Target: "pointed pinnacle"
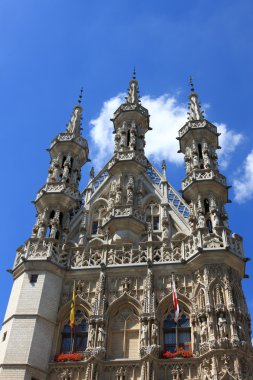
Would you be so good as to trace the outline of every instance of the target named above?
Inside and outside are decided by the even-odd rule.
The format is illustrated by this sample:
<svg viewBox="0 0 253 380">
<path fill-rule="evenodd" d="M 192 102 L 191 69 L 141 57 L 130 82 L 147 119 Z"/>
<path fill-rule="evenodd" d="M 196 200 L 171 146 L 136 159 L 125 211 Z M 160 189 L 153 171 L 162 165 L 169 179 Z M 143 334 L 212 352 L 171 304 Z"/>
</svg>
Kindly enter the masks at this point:
<svg viewBox="0 0 253 380">
<path fill-rule="evenodd" d="M 83 87 L 81 87 L 80 92 L 80 94 L 78 98 L 78 104 L 81 104 L 83 95 Z"/>
<path fill-rule="evenodd" d="M 191 75 L 189 79 L 190 88 L 191 92 L 194 92 L 195 91 L 193 82 L 192 77 Z"/>
</svg>

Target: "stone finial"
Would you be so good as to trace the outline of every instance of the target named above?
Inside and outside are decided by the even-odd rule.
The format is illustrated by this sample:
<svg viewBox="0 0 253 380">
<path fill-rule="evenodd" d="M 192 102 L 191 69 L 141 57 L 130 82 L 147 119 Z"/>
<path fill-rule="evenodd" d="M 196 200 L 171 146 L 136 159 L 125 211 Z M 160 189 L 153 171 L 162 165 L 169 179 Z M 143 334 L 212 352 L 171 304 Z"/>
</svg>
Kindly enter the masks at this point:
<svg viewBox="0 0 253 380">
<path fill-rule="evenodd" d="M 162 173 L 164 178 L 166 179 L 166 162 L 164 159 L 162 162 Z"/>
<path fill-rule="evenodd" d="M 83 87 L 81 87 L 80 92 L 77 103 L 79 103 L 75 106 L 74 107 L 73 112 L 70 120 L 68 124 L 67 125 L 67 132 L 70 133 L 77 135 L 80 135 L 82 120 L 82 114 L 83 110 L 81 104 L 83 96 Z"/>
<path fill-rule="evenodd" d="M 136 78 L 136 73 L 135 68 L 134 66 L 133 76 L 129 84 L 128 95 L 126 98 L 126 102 L 130 104 L 138 104 L 140 103 L 139 92 L 139 87 L 138 82 Z"/>
<path fill-rule="evenodd" d="M 190 90 L 191 92 L 189 96 L 189 103 L 188 107 L 189 111 L 188 113 L 189 117 L 188 116 L 189 121 L 203 120 L 203 111 L 201 111 L 201 107 L 200 103 L 198 99 L 198 95 L 195 91 L 192 79 L 192 77 L 190 77 Z"/>
</svg>

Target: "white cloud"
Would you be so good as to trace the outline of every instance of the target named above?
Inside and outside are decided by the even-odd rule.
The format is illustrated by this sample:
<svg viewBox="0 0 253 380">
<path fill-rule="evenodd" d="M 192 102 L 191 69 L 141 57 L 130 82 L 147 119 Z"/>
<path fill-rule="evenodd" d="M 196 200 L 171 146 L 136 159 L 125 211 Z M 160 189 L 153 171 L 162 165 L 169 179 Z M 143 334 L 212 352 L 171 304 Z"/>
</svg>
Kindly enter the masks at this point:
<svg viewBox="0 0 253 380">
<path fill-rule="evenodd" d="M 237 146 L 241 143 L 243 139 L 243 135 L 232 130 L 229 130 L 225 124 L 221 124 L 215 123 L 221 135 L 219 138 L 219 144 L 222 148 L 219 152 L 219 162 L 220 166 L 222 169 L 226 169 L 230 161 L 232 153 L 234 152 Z"/>
<path fill-rule="evenodd" d="M 187 107 L 178 103 L 175 97 L 166 94 L 156 98 L 152 98 L 148 96 L 143 96 L 142 101 L 143 105 L 148 109 L 151 116 L 150 124 L 153 130 L 147 133 L 146 142 L 147 140 L 146 149 L 147 156 L 152 158 L 155 162 L 160 162 L 164 159 L 170 162 L 178 164 L 183 162 L 183 155 L 176 152 L 179 150 L 179 142 L 175 139 L 178 135 L 178 130 L 184 125 L 187 120 Z"/>
<path fill-rule="evenodd" d="M 238 178 L 234 179 L 233 181 L 233 185 L 235 194 L 235 198 L 233 199 L 239 203 L 243 203 L 247 201 L 249 199 L 253 197 L 253 149 L 248 155 L 245 160 L 243 164 L 243 169 L 238 174 Z"/>
<path fill-rule="evenodd" d="M 155 161 L 160 162 L 164 159 L 177 164 L 183 162 L 183 155 L 176 152 L 179 150 L 179 144 L 176 138 L 178 134 L 178 130 L 184 125 L 187 118 L 187 107 L 183 105 L 178 104 L 175 97 L 166 94 L 156 98 L 152 98 L 149 96 L 142 97 L 142 104 L 148 109 L 151 116 L 150 126 L 154 129 L 146 134 L 146 155 Z M 96 168 L 100 168 L 109 159 L 113 152 L 114 144 L 114 139 L 112 134 L 113 130 L 113 125 L 110 119 L 115 111 L 124 100 L 124 94 L 121 94 L 108 100 L 103 105 L 98 118 L 91 120 L 90 123 L 92 128 L 91 132 L 91 136 L 93 144 L 91 148 L 92 156 L 96 158 L 93 161 Z"/>
<path fill-rule="evenodd" d="M 154 129 L 146 134 L 146 154 L 152 160 L 159 163 L 164 159 L 169 162 L 177 164 L 183 163 L 183 155 L 176 152 L 179 150 L 179 144 L 177 139 L 178 131 L 185 123 L 187 119 L 187 106 L 184 104 L 180 104 L 175 96 L 165 94 L 154 99 L 148 95 L 142 97 L 142 104 L 148 109 L 151 116 L 150 121 L 150 126 Z M 92 142 L 91 151 L 91 156 L 95 157 L 93 163 L 97 169 L 100 169 L 112 155 L 114 146 L 113 125 L 110 119 L 115 111 L 124 100 L 124 94 L 120 94 L 104 102 L 99 115 L 96 119 L 91 120 L 90 123 L 92 128 L 91 133 Z M 220 164 L 222 168 L 227 168 L 230 158 L 236 147 L 242 140 L 243 136 L 227 128 L 226 124 L 217 124 L 218 129 L 222 133 L 220 137 L 220 144 L 223 148 L 220 152 Z"/>
<path fill-rule="evenodd" d="M 124 94 L 119 94 L 119 95 L 108 100 L 104 102 L 98 118 L 91 120 L 90 124 L 92 128 L 91 133 L 90 132 L 93 143 L 91 147 L 91 157 L 96 157 L 93 159 L 93 163 L 96 169 L 100 169 L 112 155 L 114 148 L 113 128 L 113 124 L 110 120 L 113 114 L 120 105 L 124 100 Z"/>
</svg>

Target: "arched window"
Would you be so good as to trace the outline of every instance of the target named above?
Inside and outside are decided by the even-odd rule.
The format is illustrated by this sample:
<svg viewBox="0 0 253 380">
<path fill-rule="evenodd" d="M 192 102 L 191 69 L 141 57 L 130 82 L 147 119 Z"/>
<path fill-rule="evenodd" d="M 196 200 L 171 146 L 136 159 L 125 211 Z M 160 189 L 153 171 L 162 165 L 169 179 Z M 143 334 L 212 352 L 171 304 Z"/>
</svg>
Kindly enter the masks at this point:
<svg viewBox="0 0 253 380">
<path fill-rule="evenodd" d="M 128 130 L 127 135 L 127 146 L 131 145 L 130 144 L 130 130 Z"/>
<path fill-rule="evenodd" d="M 79 310 L 77 310 L 75 316 L 75 325 L 74 327 L 72 337 L 71 335 L 71 331 L 69 319 L 68 321 L 63 327 L 62 333 L 61 352 L 65 353 L 72 352 L 72 348 L 73 348 L 73 352 L 78 352 L 83 351 L 85 350 L 87 345 L 88 331 L 88 324 L 87 319 L 83 311 Z"/>
<path fill-rule="evenodd" d="M 175 352 L 177 348 L 177 343 L 179 347 L 185 350 L 191 350 L 191 334 L 190 321 L 188 315 L 181 311 L 177 324 L 174 320 L 174 311 L 172 310 L 164 321 L 163 331 L 164 335 L 164 350 L 166 351 Z"/>
<path fill-rule="evenodd" d="M 112 319 L 110 325 L 110 338 L 108 343 L 109 347 L 108 353 L 111 358 L 130 358 L 132 359 L 139 358 L 139 320 L 137 316 L 134 312 L 129 306 L 120 310 Z"/>
<path fill-rule="evenodd" d="M 208 199 L 204 199 L 204 205 L 205 213 L 206 215 L 209 211 L 210 210 L 209 203 Z"/>
<path fill-rule="evenodd" d="M 198 144 L 198 150 L 199 158 L 202 159 L 203 157 L 202 152 L 202 148 L 201 144 Z"/>
</svg>

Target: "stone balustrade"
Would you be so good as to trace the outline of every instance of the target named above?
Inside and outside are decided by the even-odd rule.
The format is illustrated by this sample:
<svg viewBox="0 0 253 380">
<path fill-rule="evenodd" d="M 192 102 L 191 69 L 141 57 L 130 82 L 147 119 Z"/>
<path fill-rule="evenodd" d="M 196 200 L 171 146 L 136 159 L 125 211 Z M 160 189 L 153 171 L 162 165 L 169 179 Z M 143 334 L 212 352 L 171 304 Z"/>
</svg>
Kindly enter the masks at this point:
<svg viewBox="0 0 253 380">
<path fill-rule="evenodd" d="M 185 124 L 179 131 L 179 138 L 182 138 L 190 129 L 194 129 L 199 128 L 197 129 L 203 128 L 207 128 L 212 132 L 216 134 L 217 132 L 217 127 L 205 120 L 203 120 L 196 122 L 190 121 Z"/>
<path fill-rule="evenodd" d="M 187 261 L 200 252 L 204 253 L 205 251 L 216 250 L 225 250 L 241 258 L 245 257 L 244 256 L 241 236 L 235 234 L 231 236 L 228 235 L 227 230 L 223 227 L 217 227 L 213 233 L 209 233 L 207 228 L 199 228 L 190 235 L 181 240 L 173 240 L 167 244 L 160 242 L 149 244 L 143 243 L 137 248 L 133 248 L 132 244 L 117 245 L 111 243 L 109 247 L 106 243 L 96 248 L 92 247 L 87 250 L 80 246 L 77 247 L 62 245 L 56 239 L 50 238 L 38 239 L 40 238 L 30 238 L 25 246 L 20 248 L 17 252 L 14 268 L 21 263 L 22 258 L 26 260 L 33 260 L 40 259 L 50 260 L 62 266 L 70 268 L 98 266 L 103 262 L 108 266 L 115 265 L 121 265 L 142 264 L 151 261 L 154 263 L 160 263 L 164 262 L 173 263 Z"/>
<path fill-rule="evenodd" d="M 209 180 L 213 179 L 225 186 L 227 186 L 226 177 L 219 173 L 212 170 L 200 169 L 199 169 L 191 172 L 182 182 L 182 190 L 184 190 L 195 181 L 202 181 Z"/>
</svg>

